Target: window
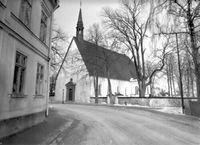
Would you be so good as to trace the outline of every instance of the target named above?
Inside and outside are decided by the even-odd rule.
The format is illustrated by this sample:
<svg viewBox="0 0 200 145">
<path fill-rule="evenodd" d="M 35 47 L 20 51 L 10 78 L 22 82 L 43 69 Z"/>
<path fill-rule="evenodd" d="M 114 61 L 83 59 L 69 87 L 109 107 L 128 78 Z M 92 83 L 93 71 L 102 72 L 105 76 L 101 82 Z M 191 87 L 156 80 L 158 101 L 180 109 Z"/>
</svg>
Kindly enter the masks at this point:
<svg viewBox="0 0 200 145">
<path fill-rule="evenodd" d="M 15 68 L 14 73 L 13 88 L 13 93 L 22 94 L 23 94 L 24 85 L 24 81 L 26 68 L 26 61 L 27 57 L 24 55 L 18 52 L 16 52 Z"/>
<path fill-rule="evenodd" d="M 35 94 L 38 95 L 42 95 L 43 87 L 43 82 L 44 70 L 44 66 L 38 63 L 37 66 L 36 81 L 36 85 Z"/>
<path fill-rule="evenodd" d="M 47 17 L 43 11 L 42 9 L 41 17 L 40 30 L 40 40 L 44 42 L 46 42 L 46 38 L 47 28 Z"/>
<path fill-rule="evenodd" d="M 21 3 L 20 16 L 19 17 L 24 24 L 30 28 L 31 18 L 32 3 L 32 0 L 22 0 Z"/>
<path fill-rule="evenodd" d="M 55 77 L 53 76 L 51 77 L 50 78 L 50 90 L 49 94 L 50 98 L 51 96 L 55 96 L 55 88 L 56 84 Z"/>
</svg>

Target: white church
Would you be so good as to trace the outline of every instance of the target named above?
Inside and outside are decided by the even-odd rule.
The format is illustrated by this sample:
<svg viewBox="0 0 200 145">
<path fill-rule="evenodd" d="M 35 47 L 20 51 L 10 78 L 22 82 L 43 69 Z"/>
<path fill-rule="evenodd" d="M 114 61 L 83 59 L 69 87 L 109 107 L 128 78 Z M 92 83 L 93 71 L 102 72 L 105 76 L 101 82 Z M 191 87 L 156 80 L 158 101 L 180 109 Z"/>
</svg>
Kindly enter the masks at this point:
<svg viewBox="0 0 200 145">
<path fill-rule="evenodd" d="M 76 37 L 73 37 L 68 48 L 66 59 L 65 57 L 61 70 L 58 75 L 56 82 L 55 95 L 55 100 L 58 101 L 84 102 L 87 103 L 93 102 L 92 98 L 96 97 L 95 96 L 94 85 L 95 74 L 98 73 L 98 97 L 101 98 L 103 97 L 109 100 L 108 95 L 108 73 L 110 79 L 112 91 L 113 95 L 119 95 L 122 97 L 128 97 L 132 96 L 137 97 L 139 96 L 138 86 L 136 73 L 134 65 L 130 58 L 123 54 L 118 53 L 94 44 L 90 42 L 84 40 L 84 34 L 83 36 L 84 29 L 83 25 L 81 8 L 80 8 L 76 30 Z M 149 93 L 149 88 L 147 88 L 147 96 Z"/>
</svg>

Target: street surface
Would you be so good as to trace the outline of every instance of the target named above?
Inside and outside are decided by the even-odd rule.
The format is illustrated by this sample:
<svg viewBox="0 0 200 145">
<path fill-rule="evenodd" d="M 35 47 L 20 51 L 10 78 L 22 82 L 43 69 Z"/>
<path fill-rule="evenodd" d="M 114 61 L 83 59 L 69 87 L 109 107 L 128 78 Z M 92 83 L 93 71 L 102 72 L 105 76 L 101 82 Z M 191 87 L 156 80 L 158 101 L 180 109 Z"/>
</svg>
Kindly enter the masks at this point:
<svg viewBox="0 0 200 145">
<path fill-rule="evenodd" d="M 50 108 L 50 113 L 48 118 L 42 123 L 17 134 L 0 141 L 0 144 L 5 145 L 44 145 L 200 145 L 200 119 L 190 116 L 169 114 L 155 111 L 143 108 L 131 107 L 119 107 L 100 105 L 60 104 L 53 104 Z"/>
<path fill-rule="evenodd" d="M 196 118 L 180 115 L 175 115 L 155 112 L 153 111 L 147 111 L 135 108 L 127 109 L 120 107 L 93 106 L 83 105 L 78 105 L 66 104 L 64 105 L 54 105 L 54 108 L 59 110 L 59 113 L 66 116 L 72 120 L 71 126 L 62 133 L 56 143 L 55 140 L 53 144 L 80 145 L 200 145 L 200 120 Z"/>
</svg>

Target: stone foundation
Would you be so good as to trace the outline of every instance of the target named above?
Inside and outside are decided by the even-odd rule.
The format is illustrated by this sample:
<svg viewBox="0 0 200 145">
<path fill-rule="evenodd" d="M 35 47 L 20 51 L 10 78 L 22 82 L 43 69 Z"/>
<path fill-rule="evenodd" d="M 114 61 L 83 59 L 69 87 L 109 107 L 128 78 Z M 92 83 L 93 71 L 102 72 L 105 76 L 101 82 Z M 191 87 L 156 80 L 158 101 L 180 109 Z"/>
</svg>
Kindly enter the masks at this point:
<svg viewBox="0 0 200 145">
<path fill-rule="evenodd" d="M 1 120 L 0 123 L 0 139 L 1 139 L 8 136 L 12 135 L 25 129 L 40 123 L 44 121 L 45 117 L 45 111 L 37 113 L 36 113 L 24 116 L 22 116 L 18 117 L 5 120 Z"/>
</svg>

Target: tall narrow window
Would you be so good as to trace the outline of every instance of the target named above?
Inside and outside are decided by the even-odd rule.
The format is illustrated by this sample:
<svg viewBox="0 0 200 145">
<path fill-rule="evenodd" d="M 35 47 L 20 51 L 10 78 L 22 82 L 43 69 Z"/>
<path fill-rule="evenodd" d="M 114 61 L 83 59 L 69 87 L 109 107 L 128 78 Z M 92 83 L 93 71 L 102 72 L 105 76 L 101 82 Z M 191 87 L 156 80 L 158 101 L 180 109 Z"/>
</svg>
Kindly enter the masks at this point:
<svg viewBox="0 0 200 145">
<path fill-rule="evenodd" d="M 14 73 L 13 88 L 13 93 L 22 94 L 23 94 L 24 85 L 24 81 L 26 68 L 26 61 L 27 57 L 24 55 L 18 52 L 16 52 L 16 56 L 15 67 Z"/>
<path fill-rule="evenodd" d="M 138 86 L 135 86 L 135 94 L 138 95 L 139 94 L 139 90 Z"/>
<path fill-rule="evenodd" d="M 19 15 L 19 17 L 24 24 L 30 28 L 31 20 L 31 16 L 32 4 L 32 0 L 21 0 L 20 17 Z"/>
<path fill-rule="evenodd" d="M 44 66 L 38 63 L 37 66 L 36 81 L 36 85 L 35 94 L 38 95 L 42 95 L 43 87 L 43 82 L 44 70 Z"/>
<path fill-rule="evenodd" d="M 46 42 L 46 37 L 47 33 L 46 35 L 47 31 L 47 17 L 43 11 L 42 9 L 41 17 L 40 30 L 40 40 L 44 42 Z"/>
</svg>

